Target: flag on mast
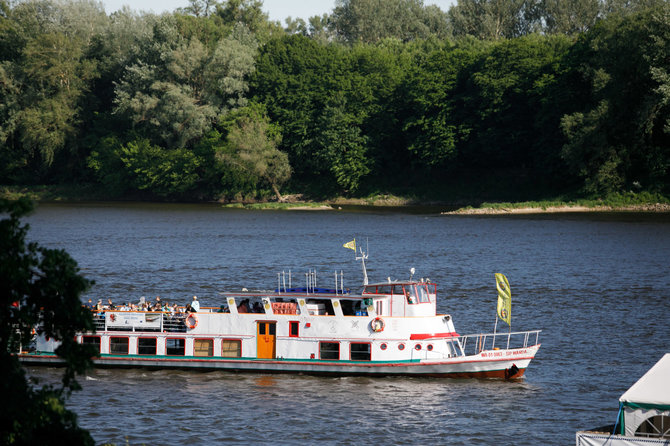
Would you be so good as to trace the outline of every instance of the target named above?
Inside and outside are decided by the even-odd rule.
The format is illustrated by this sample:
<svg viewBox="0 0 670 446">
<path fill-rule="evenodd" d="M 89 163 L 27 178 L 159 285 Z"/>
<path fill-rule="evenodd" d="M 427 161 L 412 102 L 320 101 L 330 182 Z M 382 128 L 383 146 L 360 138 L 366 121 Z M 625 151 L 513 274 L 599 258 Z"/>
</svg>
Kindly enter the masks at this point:
<svg viewBox="0 0 670 446">
<path fill-rule="evenodd" d="M 511 291 L 509 283 L 506 277 L 500 273 L 495 273 L 496 285 L 498 293 L 497 313 L 499 318 L 511 326 Z"/>
<path fill-rule="evenodd" d="M 356 251 L 356 244 L 355 239 L 351 241 L 344 244 L 343 247 Z"/>
</svg>

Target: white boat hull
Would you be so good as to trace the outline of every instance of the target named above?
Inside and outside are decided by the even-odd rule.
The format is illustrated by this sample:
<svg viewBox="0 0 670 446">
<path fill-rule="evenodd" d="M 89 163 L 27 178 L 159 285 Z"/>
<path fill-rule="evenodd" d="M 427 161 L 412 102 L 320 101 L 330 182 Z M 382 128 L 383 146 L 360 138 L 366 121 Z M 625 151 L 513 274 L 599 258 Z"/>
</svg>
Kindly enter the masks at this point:
<svg viewBox="0 0 670 446">
<path fill-rule="evenodd" d="M 463 378 L 488 378 L 517 379 L 522 377 L 526 369 L 540 347 L 540 344 L 524 348 L 504 350 L 484 351 L 477 355 L 456 357 L 440 360 L 390 361 L 341 361 L 273 359 L 240 358 L 184 357 L 176 358 L 167 356 L 153 357 L 137 355 L 102 355 L 94 360 L 95 367 L 108 367 L 131 368 L 137 367 L 165 369 L 173 368 L 184 369 L 218 370 L 237 372 L 285 373 L 319 375 L 355 375 L 388 376 L 398 375 L 424 377 Z M 25 365 L 60 365 L 63 360 L 52 354 L 37 354 L 25 353 L 18 356 Z"/>
</svg>

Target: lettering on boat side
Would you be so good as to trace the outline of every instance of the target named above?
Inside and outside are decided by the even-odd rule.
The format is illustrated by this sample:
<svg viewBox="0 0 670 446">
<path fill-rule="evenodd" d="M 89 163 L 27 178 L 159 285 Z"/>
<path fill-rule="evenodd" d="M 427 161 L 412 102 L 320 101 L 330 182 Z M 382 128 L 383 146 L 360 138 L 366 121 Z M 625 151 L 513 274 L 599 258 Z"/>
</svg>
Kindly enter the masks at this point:
<svg viewBox="0 0 670 446">
<path fill-rule="evenodd" d="M 510 356 L 515 356 L 523 354 L 527 354 L 527 349 L 522 349 L 524 350 L 506 351 L 483 352 L 482 351 L 481 356 L 481 357 L 486 358 L 490 358 Z"/>
</svg>

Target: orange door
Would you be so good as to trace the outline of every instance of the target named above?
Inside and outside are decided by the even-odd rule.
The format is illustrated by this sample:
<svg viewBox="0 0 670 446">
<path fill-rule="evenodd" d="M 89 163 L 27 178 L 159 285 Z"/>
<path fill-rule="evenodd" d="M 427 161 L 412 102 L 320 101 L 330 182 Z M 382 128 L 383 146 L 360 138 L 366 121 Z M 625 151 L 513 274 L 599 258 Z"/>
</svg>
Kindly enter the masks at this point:
<svg viewBox="0 0 670 446">
<path fill-rule="evenodd" d="M 257 331 L 257 358 L 261 358 L 268 359 L 275 358 L 276 349 L 275 345 L 276 335 L 276 322 L 258 322 Z"/>
</svg>

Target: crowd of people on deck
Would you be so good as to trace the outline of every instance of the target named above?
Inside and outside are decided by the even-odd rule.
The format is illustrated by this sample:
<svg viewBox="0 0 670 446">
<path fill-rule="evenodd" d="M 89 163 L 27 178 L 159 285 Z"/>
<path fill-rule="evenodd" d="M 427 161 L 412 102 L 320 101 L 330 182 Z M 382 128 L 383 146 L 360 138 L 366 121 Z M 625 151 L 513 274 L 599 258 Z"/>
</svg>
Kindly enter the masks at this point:
<svg viewBox="0 0 670 446">
<path fill-rule="evenodd" d="M 183 306 L 176 304 L 170 304 L 166 301 L 162 301 L 159 295 L 154 301 L 147 301 L 143 295 L 137 303 L 126 302 L 116 306 L 111 299 L 107 299 L 106 305 L 100 298 L 95 305 L 90 298 L 84 306 L 98 314 L 103 314 L 106 310 L 117 311 L 163 312 L 171 315 L 200 312 L 200 303 L 196 296 L 193 296 L 192 301 Z M 237 307 L 238 313 L 264 313 L 263 305 L 257 301 L 251 304 L 249 298 L 242 300 Z M 224 313 L 230 312 L 227 306 L 221 305 L 217 312 Z"/>
<path fill-rule="evenodd" d="M 171 305 L 169 302 L 161 300 L 160 296 L 156 297 L 155 301 L 148 301 L 143 295 L 137 303 L 128 302 L 117 305 L 114 304 L 111 299 L 108 299 L 106 304 L 103 304 L 103 300 L 99 299 L 95 305 L 92 300 L 88 298 L 88 302 L 84 306 L 96 313 L 101 314 L 105 311 L 109 310 L 116 311 L 131 311 L 154 312 L 163 312 L 172 315 L 183 313 L 196 312 L 200 311 L 200 304 L 196 296 L 193 296 L 192 301 L 185 306 L 180 306 L 175 303 Z"/>
</svg>

